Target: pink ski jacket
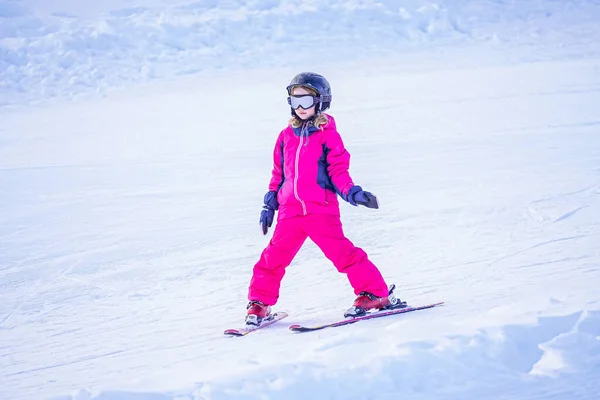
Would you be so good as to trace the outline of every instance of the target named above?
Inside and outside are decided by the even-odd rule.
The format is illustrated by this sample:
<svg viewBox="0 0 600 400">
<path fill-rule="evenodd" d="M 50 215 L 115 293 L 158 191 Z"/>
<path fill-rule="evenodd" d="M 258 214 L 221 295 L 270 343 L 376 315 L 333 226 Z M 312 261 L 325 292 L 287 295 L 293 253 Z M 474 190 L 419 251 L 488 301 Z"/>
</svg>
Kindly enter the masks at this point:
<svg viewBox="0 0 600 400">
<path fill-rule="evenodd" d="M 276 192 L 279 205 L 278 219 L 311 214 L 327 214 L 340 215 L 337 193 L 345 200 L 350 189 L 354 185 L 349 173 L 350 155 L 345 148 L 332 116 L 327 115 L 329 122 L 318 129 L 311 124 L 307 124 L 301 128 L 294 128 L 290 125 L 279 133 L 273 153 L 274 165 L 268 191 Z"/>
</svg>

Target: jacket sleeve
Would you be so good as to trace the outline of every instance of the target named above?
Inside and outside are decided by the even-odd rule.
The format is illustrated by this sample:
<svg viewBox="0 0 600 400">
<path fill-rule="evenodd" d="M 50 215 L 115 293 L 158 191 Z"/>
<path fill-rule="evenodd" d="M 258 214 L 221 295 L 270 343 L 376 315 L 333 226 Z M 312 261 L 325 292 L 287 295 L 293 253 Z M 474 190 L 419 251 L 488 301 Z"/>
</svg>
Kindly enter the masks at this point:
<svg viewBox="0 0 600 400">
<path fill-rule="evenodd" d="M 350 161 L 350 154 L 345 148 L 340 135 L 336 130 L 330 133 L 325 146 L 330 150 L 327 153 L 328 173 L 332 183 L 337 193 L 346 201 L 348 193 L 354 184 L 349 173 Z"/>
<path fill-rule="evenodd" d="M 274 148 L 273 155 L 273 165 L 272 176 L 269 183 L 269 191 L 274 192 L 278 192 L 283 183 L 285 179 L 284 172 L 284 151 L 283 147 L 284 143 L 283 139 L 284 131 L 282 131 L 279 135 Z"/>
</svg>

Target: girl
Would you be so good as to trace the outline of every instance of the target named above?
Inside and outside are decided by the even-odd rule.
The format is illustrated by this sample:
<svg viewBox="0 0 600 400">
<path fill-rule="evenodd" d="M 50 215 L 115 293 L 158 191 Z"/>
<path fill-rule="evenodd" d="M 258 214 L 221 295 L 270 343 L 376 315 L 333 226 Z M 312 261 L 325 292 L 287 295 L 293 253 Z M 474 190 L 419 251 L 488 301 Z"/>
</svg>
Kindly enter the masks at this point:
<svg viewBox="0 0 600 400">
<path fill-rule="evenodd" d="M 365 315 L 368 311 L 400 307 L 402 303 L 389 290 L 380 272 L 363 250 L 355 246 L 343 233 L 337 195 L 354 206 L 360 205 L 378 209 L 378 198 L 353 183 L 348 171 L 350 155 L 345 148 L 332 116 L 324 113 L 331 105 L 331 89 L 327 80 L 319 74 L 305 72 L 294 77 L 287 89 L 292 117 L 287 127 L 279 134 L 274 150 L 274 165 L 268 191 L 264 198 L 264 206 L 260 216 L 260 225 L 265 236 L 273 222 L 275 211 L 279 210 L 277 222 L 272 238 L 254 267 L 249 289 L 246 324 L 257 325 L 264 319 L 269 319 L 272 305 L 278 301 L 280 285 L 286 268 L 291 262 L 307 238 L 311 238 L 340 272 L 346 274 L 357 298 L 352 307 L 343 315 L 350 317 Z"/>
</svg>

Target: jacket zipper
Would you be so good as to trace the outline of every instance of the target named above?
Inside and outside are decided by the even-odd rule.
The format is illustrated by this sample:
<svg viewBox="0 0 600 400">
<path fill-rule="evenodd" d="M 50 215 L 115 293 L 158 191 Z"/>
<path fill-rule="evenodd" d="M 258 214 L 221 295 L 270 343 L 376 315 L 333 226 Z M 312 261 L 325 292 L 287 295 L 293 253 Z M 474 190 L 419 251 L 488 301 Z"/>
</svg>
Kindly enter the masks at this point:
<svg viewBox="0 0 600 400">
<path fill-rule="evenodd" d="M 297 188 L 298 177 L 299 167 L 299 158 L 303 143 L 303 137 L 301 133 L 300 137 L 300 141 L 299 145 L 297 149 L 295 163 L 294 189 L 294 194 L 297 200 L 301 203 L 303 210 L 303 215 L 307 216 L 306 206 L 304 202 L 299 196 Z"/>
</svg>

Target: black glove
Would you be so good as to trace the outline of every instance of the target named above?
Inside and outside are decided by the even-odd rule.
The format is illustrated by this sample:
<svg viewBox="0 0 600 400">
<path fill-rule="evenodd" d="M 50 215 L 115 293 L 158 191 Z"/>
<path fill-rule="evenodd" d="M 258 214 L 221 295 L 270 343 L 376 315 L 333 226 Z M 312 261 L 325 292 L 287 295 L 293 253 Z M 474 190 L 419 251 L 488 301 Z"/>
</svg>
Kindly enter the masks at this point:
<svg viewBox="0 0 600 400">
<path fill-rule="evenodd" d="M 261 228 L 263 235 L 266 235 L 268 231 L 268 228 L 271 227 L 274 220 L 275 210 L 265 205 L 262 210 L 260 216 L 260 220 L 259 220 Z"/>
<path fill-rule="evenodd" d="M 264 199 L 264 205 L 260 215 L 259 224 L 260 224 L 263 235 L 266 235 L 269 227 L 271 227 L 274 220 L 275 211 L 280 207 L 277 200 L 277 192 L 270 191 L 265 194 Z"/>
<path fill-rule="evenodd" d="M 375 195 L 369 192 L 365 191 L 364 192 L 360 186 L 353 186 L 349 191 L 347 197 L 347 201 L 351 204 L 355 206 L 362 205 L 369 208 L 378 209 L 379 205 L 378 201 Z"/>
</svg>

